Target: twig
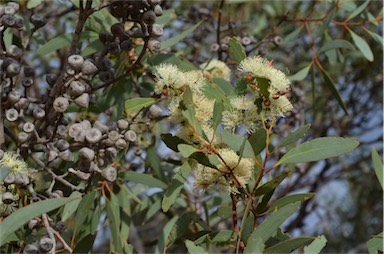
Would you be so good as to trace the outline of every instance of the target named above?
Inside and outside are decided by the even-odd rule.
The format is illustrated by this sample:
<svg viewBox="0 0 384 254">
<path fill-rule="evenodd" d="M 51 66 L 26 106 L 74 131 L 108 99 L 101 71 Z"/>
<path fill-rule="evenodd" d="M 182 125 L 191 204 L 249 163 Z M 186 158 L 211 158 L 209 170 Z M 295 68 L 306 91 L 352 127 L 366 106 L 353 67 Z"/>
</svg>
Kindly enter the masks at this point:
<svg viewBox="0 0 384 254">
<path fill-rule="evenodd" d="M 45 227 L 49 237 L 52 241 L 53 245 L 52 249 L 48 252 L 49 254 L 51 253 L 53 254 L 55 252 L 56 248 L 56 241 L 53 233 L 54 229 L 52 229 L 49 223 L 47 214 L 44 213 L 42 216 L 42 218 L 44 226 Z"/>
<path fill-rule="evenodd" d="M 221 22 L 221 18 L 222 14 L 221 11 L 223 7 L 225 0 L 222 0 L 220 3 L 218 14 L 217 26 L 216 37 L 216 41 L 219 46 L 218 55 L 218 60 L 222 60 L 222 55 L 223 51 L 221 47 L 220 38 Z"/>
</svg>

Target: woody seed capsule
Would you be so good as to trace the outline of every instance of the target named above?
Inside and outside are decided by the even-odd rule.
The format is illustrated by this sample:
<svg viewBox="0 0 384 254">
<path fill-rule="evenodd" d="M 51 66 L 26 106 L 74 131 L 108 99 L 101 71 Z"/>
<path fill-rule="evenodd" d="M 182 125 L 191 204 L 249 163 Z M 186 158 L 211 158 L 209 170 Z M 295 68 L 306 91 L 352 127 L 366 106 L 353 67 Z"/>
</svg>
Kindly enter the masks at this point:
<svg viewBox="0 0 384 254">
<path fill-rule="evenodd" d="M 81 68 L 84 62 L 84 58 L 80 55 L 72 55 L 68 57 L 68 63 L 71 68 L 76 71 L 79 71 Z"/>
<path fill-rule="evenodd" d="M 13 104 L 19 101 L 20 97 L 21 97 L 19 92 L 14 90 L 13 90 L 9 92 L 8 97 L 8 101 L 12 103 Z"/>
<path fill-rule="evenodd" d="M 92 144 L 96 143 L 100 141 L 102 137 L 102 134 L 100 130 L 96 128 L 90 128 L 86 130 L 85 138 L 87 141 L 88 142 Z"/>
<path fill-rule="evenodd" d="M 11 108 L 7 110 L 5 114 L 7 120 L 11 122 L 15 121 L 17 120 L 19 116 L 19 112 L 15 109 L 13 108 Z"/>
<path fill-rule="evenodd" d="M 5 204 L 10 204 L 14 202 L 14 195 L 10 192 L 5 192 L 4 194 L 3 192 L 2 198 L 2 202 Z"/>
<path fill-rule="evenodd" d="M 136 133 L 132 130 L 128 130 L 124 135 L 124 139 L 128 142 L 133 142 L 135 141 L 137 137 Z"/>
<path fill-rule="evenodd" d="M 89 104 L 89 99 L 90 101 L 89 95 L 88 93 L 84 93 L 78 97 L 74 100 L 75 104 L 79 106 L 80 107 L 84 108 L 88 108 Z"/>
<path fill-rule="evenodd" d="M 104 178 L 108 181 L 112 182 L 116 180 L 117 175 L 117 171 L 115 167 L 110 167 L 112 166 L 108 167 L 102 170 L 102 173 L 101 173 Z"/>
<path fill-rule="evenodd" d="M 79 155 L 80 157 L 85 159 L 88 163 L 89 162 L 93 160 L 95 156 L 95 154 L 94 150 L 87 147 L 82 147 L 79 151 Z"/>
<path fill-rule="evenodd" d="M 98 70 L 94 63 L 87 59 L 88 60 L 85 60 L 81 69 L 81 72 L 85 75 L 91 75 L 95 74 Z"/>
</svg>

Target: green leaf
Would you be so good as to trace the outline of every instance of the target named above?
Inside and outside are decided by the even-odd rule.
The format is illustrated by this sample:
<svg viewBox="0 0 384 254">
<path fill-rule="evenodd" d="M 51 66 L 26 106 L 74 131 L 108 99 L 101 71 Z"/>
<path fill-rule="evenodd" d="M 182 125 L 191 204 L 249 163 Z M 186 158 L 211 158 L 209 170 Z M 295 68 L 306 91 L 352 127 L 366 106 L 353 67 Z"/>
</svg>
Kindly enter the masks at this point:
<svg viewBox="0 0 384 254">
<path fill-rule="evenodd" d="M 260 128 L 260 129 L 255 130 L 249 138 L 248 140 L 251 145 L 255 156 L 256 156 L 262 152 L 266 146 L 266 136 L 267 134 L 265 129 L 264 128 Z"/>
<path fill-rule="evenodd" d="M 264 195 L 274 190 L 285 178 L 288 174 L 289 173 L 284 173 L 280 175 L 269 181 L 265 183 L 261 186 L 255 191 L 255 196 L 259 196 Z"/>
<path fill-rule="evenodd" d="M 246 58 L 246 54 L 244 49 L 243 47 L 236 37 L 232 37 L 229 42 L 229 50 L 233 57 L 233 59 L 239 63 L 245 58 Z"/>
<path fill-rule="evenodd" d="M 327 72 L 319 65 L 318 65 L 320 69 L 324 79 L 326 85 L 330 90 L 333 95 L 336 99 L 346 114 L 347 116 L 348 114 L 348 112 L 346 107 L 335 85 L 333 81 Z"/>
<path fill-rule="evenodd" d="M 228 218 L 232 216 L 232 207 L 228 205 L 222 205 L 217 208 L 217 213 L 219 217 L 223 219 Z"/>
<path fill-rule="evenodd" d="M 45 55 L 47 54 L 63 48 L 66 47 L 70 46 L 72 38 L 73 33 L 66 33 L 68 34 L 63 34 L 54 38 L 50 40 L 39 48 L 36 53 L 39 55 Z"/>
<path fill-rule="evenodd" d="M 147 155 L 145 161 L 146 165 L 152 168 L 153 172 L 154 172 L 156 177 L 160 180 L 164 182 L 166 182 L 167 181 L 165 175 L 164 170 L 162 170 L 162 165 L 161 167 L 160 159 L 157 153 L 154 145 L 152 145 L 146 149 Z"/>
<path fill-rule="evenodd" d="M 261 238 L 257 238 L 251 241 L 248 241 L 248 242 L 244 250 L 244 254 L 255 254 L 264 253 L 265 244 L 263 242 Z M 250 238 L 251 237 L 247 238 L 250 239 Z"/>
<path fill-rule="evenodd" d="M 212 243 L 227 243 L 237 236 L 235 232 L 231 230 L 223 230 L 218 232 L 212 233 L 211 232 L 210 236 Z"/>
<path fill-rule="evenodd" d="M 312 64 L 309 64 L 309 65 L 299 71 L 293 75 L 289 76 L 288 75 L 288 79 L 292 82 L 293 81 L 300 81 L 304 79 L 306 79 L 304 78 L 308 75 L 310 68 L 311 70 Z"/>
<path fill-rule="evenodd" d="M 271 81 L 265 78 L 260 77 L 256 77 L 257 84 L 259 88 L 261 93 L 266 97 L 264 98 L 269 98 L 270 93 L 269 92 L 270 82 Z"/>
<path fill-rule="evenodd" d="M 378 153 L 376 149 L 373 146 L 372 151 L 372 156 L 371 154 L 374 170 L 376 175 L 382 188 L 383 189 L 384 189 L 383 182 L 383 162 L 382 162 Z"/>
<path fill-rule="evenodd" d="M 374 236 L 369 240 L 367 242 L 368 251 L 370 254 L 373 253 L 379 253 L 379 251 L 382 252 L 384 251 L 383 244 L 383 233 L 379 234 L 381 235 Z"/>
<path fill-rule="evenodd" d="M 226 80 L 219 78 L 213 78 L 213 83 L 220 87 L 225 93 L 228 96 L 233 94 L 234 90 L 234 88 L 230 82 Z"/>
<path fill-rule="evenodd" d="M 26 5 L 27 9 L 32 9 L 36 7 L 42 3 L 42 0 L 28 0 L 27 7 Z"/>
<path fill-rule="evenodd" d="M 162 203 L 162 208 L 164 212 L 167 212 L 169 209 L 174 203 L 184 185 L 184 183 L 189 174 L 191 170 L 191 168 L 187 161 L 183 163 L 183 164 L 178 171 L 173 177 L 167 189 L 164 194 L 164 197 Z"/>
<path fill-rule="evenodd" d="M 187 231 L 188 231 L 188 227 L 191 223 L 196 218 L 194 212 L 188 212 L 179 217 L 178 219 L 172 228 L 172 230 L 170 232 L 166 242 L 166 246 L 170 246 L 173 243 L 178 239 L 182 238 Z"/>
<path fill-rule="evenodd" d="M 305 137 L 307 134 L 307 133 L 311 126 L 310 124 L 307 124 L 300 127 L 281 140 L 279 144 L 278 144 L 276 148 L 283 147 L 293 143 L 300 139 Z"/>
<path fill-rule="evenodd" d="M 383 37 L 380 35 L 374 32 L 370 31 L 368 31 L 368 32 L 374 40 L 378 43 L 383 47 Z"/>
<path fill-rule="evenodd" d="M 305 247 L 304 248 L 304 254 L 319 254 L 321 250 L 325 247 L 327 240 L 322 234 L 321 236 L 316 238 L 311 244 Z"/>
<path fill-rule="evenodd" d="M 179 217 L 180 216 L 175 215 L 173 218 L 168 221 L 164 227 L 162 232 L 157 243 L 157 245 L 155 251 L 156 254 L 164 253 L 164 249 L 166 246 L 166 241 L 172 229 Z"/>
<path fill-rule="evenodd" d="M 12 170 L 8 167 L 3 167 L 1 168 L 0 169 L 0 182 L 3 182 L 4 180 L 8 175 L 11 171 Z"/>
<path fill-rule="evenodd" d="M 265 249 L 263 253 L 277 253 L 275 254 L 284 253 L 290 253 L 296 249 L 314 240 L 313 239 L 312 237 L 298 237 L 300 238 L 295 238 L 283 241 L 266 249 Z"/>
<path fill-rule="evenodd" d="M 185 141 L 182 139 L 176 136 L 171 135 L 173 134 L 166 133 L 168 134 L 162 134 L 160 135 L 163 141 L 166 145 L 169 148 L 176 152 L 179 152 L 178 148 L 176 147 L 180 144 L 185 144 Z"/>
<path fill-rule="evenodd" d="M 360 143 L 354 138 L 327 137 L 322 137 L 303 143 L 287 152 L 277 163 L 275 166 L 282 164 L 293 163 L 299 163 L 317 161 L 337 156 L 348 153 L 354 150 Z"/>
<path fill-rule="evenodd" d="M 150 187 L 154 187 L 164 189 L 168 188 L 167 187 L 167 185 L 163 182 L 160 180 L 149 175 L 143 173 L 139 173 L 134 171 L 126 171 L 121 174 L 121 178 L 122 178 L 124 182 L 126 182 L 130 181 L 142 184 Z"/>
<path fill-rule="evenodd" d="M 106 203 L 107 218 L 109 223 L 111 235 L 110 247 L 112 252 L 116 252 L 121 253 L 122 251 L 122 243 L 120 240 L 120 210 L 118 200 L 116 196 L 112 191 L 110 195 L 109 199 L 105 197 Z"/>
<path fill-rule="evenodd" d="M 217 165 L 221 164 L 218 158 L 216 154 L 206 155 L 205 153 L 199 152 L 195 152 L 188 158 L 194 159 L 201 164 L 205 166 L 217 169 Z"/>
<path fill-rule="evenodd" d="M 3 37 L 4 43 L 7 49 L 10 45 L 12 45 L 13 38 L 13 34 L 11 29 L 7 29 L 4 31 L 3 29 Z"/>
<path fill-rule="evenodd" d="M 350 33 L 354 42 L 357 47 L 361 52 L 367 60 L 372 62 L 374 60 L 374 56 L 372 52 L 370 47 L 366 41 L 351 30 L 349 30 Z"/>
<path fill-rule="evenodd" d="M 89 234 L 80 240 L 73 251 L 74 254 L 81 254 L 88 253 L 92 250 L 94 242 L 96 238 L 97 234 Z"/>
<path fill-rule="evenodd" d="M 100 51 L 102 50 L 104 46 L 98 38 L 93 41 L 87 44 L 87 45 L 82 52 L 82 56 L 84 56 L 85 57 Z"/>
<path fill-rule="evenodd" d="M 47 213 L 64 205 L 79 198 L 80 197 L 74 198 L 55 198 L 41 201 L 31 204 L 19 209 L 13 213 L 6 217 L 0 225 L 0 246 L 4 244 L 7 237 L 11 234 L 17 230 L 30 220 L 37 216 L 39 216 L 44 213 Z"/>
<path fill-rule="evenodd" d="M 200 22 L 189 28 L 183 32 L 161 43 L 161 50 L 167 49 L 176 44 L 185 38 L 189 35 L 199 26 L 200 26 L 203 21 L 202 19 Z"/>
<path fill-rule="evenodd" d="M 71 215 L 75 213 L 81 201 L 81 197 L 82 195 L 80 192 L 76 191 L 75 191 L 71 193 L 70 197 L 77 198 L 78 198 L 71 202 L 66 204 L 64 207 L 62 214 L 62 221 L 66 221 Z"/>
<path fill-rule="evenodd" d="M 247 244 L 247 246 L 253 242 L 257 241 L 257 239 L 261 239 L 261 242 L 264 243 L 273 235 L 283 222 L 295 212 L 299 207 L 300 203 L 293 203 L 280 208 L 273 213 L 262 222 L 252 233 L 248 239 Z"/>
<path fill-rule="evenodd" d="M 126 112 L 136 112 L 157 102 L 159 100 L 155 98 L 134 98 L 125 101 L 125 108 Z"/>
<path fill-rule="evenodd" d="M 354 50 L 354 47 L 349 41 L 338 39 L 334 40 L 331 40 L 326 43 L 319 49 L 317 53 L 319 54 L 323 52 L 325 52 L 329 50 L 341 48 L 349 49 Z"/>
<path fill-rule="evenodd" d="M 76 213 L 75 220 L 75 232 L 77 232 L 79 228 L 81 228 L 89 213 L 89 212 L 93 212 L 93 205 L 96 194 L 96 191 L 91 191 L 86 194 L 85 194 L 81 200 Z"/>
<path fill-rule="evenodd" d="M 187 240 L 186 239 L 185 244 L 188 250 L 188 253 L 193 254 L 203 254 L 207 253 L 202 247 L 198 246 L 197 246 L 192 242 L 193 241 Z"/>
<path fill-rule="evenodd" d="M 198 151 L 196 148 L 190 145 L 186 144 L 179 144 L 178 147 L 178 149 L 183 157 L 186 158 L 190 157 L 192 154 Z"/>
<path fill-rule="evenodd" d="M 244 158 L 253 158 L 254 156 L 253 150 L 251 145 L 248 140 L 245 139 L 245 137 L 224 131 L 220 133 L 220 137 L 221 141 L 222 142 L 226 144 L 233 150 L 239 154 L 244 143 L 245 141 L 245 144 L 242 156 Z"/>
<path fill-rule="evenodd" d="M 212 126 L 214 130 L 216 130 L 218 126 L 222 119 L 222 112 L 224 111 L 224 107 L 223 103 L 216 101 L 215 101 L 213 113 Z"/>
<path fill-rule="evenodd" d="M 241 240 L 245 242 L 247 241 L 253 230 L 253 227 L 255 218 L 253 214 L 254 213 L 249 213 L 241 227 Z"/>
<path fill-rule="evenodd" d="M 182 111 L 183 116 L 187 119 L 189 124 L 194 128 L 195 128 L 197 132 L 200 136 L 200 137 L 204 137 L 205 136 L 199 122 L 197 121 L 196 117 L 195 108 L 191 106 L 186 110 Z"/>
<path fill-rule="evenodd" d="M 314 193 L 303 193 L 301 194 L 295 194 L 283 197 L 277 200 L 271 204 L 268 210 L 271 211 L 272 211 L 277 208 L 279 208 L 291 203 L 299 202 L 303 202 L 310 199 L 311 198 L 316 194 Z"/>
<path fill-rule="evenodd" d="M 369 1 L 365 1 L 365 2 L 355 9 L 354 10 L 348 17 L 347 19 L 349 20 L 352 19 L 358 15 L 365 10 L 368 5 L 371 2 Z"/>
</svg>

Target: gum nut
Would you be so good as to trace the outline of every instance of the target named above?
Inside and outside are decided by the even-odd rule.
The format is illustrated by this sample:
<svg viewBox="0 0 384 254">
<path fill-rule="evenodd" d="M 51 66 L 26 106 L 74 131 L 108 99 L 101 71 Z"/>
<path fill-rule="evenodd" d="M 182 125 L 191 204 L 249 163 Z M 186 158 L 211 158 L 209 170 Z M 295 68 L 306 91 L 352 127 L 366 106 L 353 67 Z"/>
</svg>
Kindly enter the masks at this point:
<svg viewBox="0 0 384 254">
<path fill-rule="evenodd" d="M 61 221 L 58 221 L 55 226 L 55 229 L 60 232 L 63 232 L 66 228 L 67 227 L 65 222 Z"/>
<path fill-rule="evenodd" d="M 69 105 L 69 102 L 67 98 L 63 97 L 59 97 L 54 100 L 53 107 L 56 112 L 62 113 L 66 111 Z"/>
<path fill-rule="evenodd" d="M 2 202 L 5 204 L 10 204 L 14 202 L 14 195 L 10 192 L 6 192 L 2 194 Z"/>
<path fill-rule="evenodd" d="M 113 141 L 115 142 L 116 141 L 120 138 L 120 133 L 116 131 L 113 130 L 108 133 L 108 138 Z"/>
<path fill-rule="evenodd" d="M 144 34 L 141 28 L 137 26 L 133 26 L 128 32 L 129 35 L 134 38 L 140 38 L 144 37 Z"/>
<path fill-rule="evenodd" d="M 162 8 L 159 4 L 154 7 L 154 12 L 156 16 L 162 16 L 163 12 Z"/>
<path fill-rule="evenodd" d="M 107 132 L 108 130 L 108 126 L 97 120 L 97 121 L 94 122 L 93 127 L 98 129 L 103 133 Z"/>
<path fill-rule="evenodd" d="M 31 23 L 36 27 L 34 28 L 39 28 L 43 26 L 47 23 L 47 19 L 43 16 L 35 14 L 33 15 L 32 15 L 30 19 Z"/>
<path fill-rule="evenodd" d="M 118 37 L 119 37 L 124 34 L 125 30 L 124 24 L 122 23 L 116 23 L 112 25 L 110 30 L 113 35 L 113 36 Z"/>
<path fill-rule="evenodd" d="M 156 37 L 161 37 L 159 36 L 163 35 L 163 27 L 161 25 L 157 24 L 154 24 L 152 25 L 151 36 Z"/>
<path fill-rule="evenodd" d="M 123 138 L 122 140 L 121 138 L 117 140 L 115 144 L 115 146 L 119 149 L 125 149 L 127 147 L 127 143 Z"/>
<path fill-rule="evenodd" d="M 4 14 L 1 18 L 1 24 L 5 26 L 6 27 L 10 27 L 14 25 L 15 23 L 15 17 L 13 15 L 9 14 Z"/>
<path fill-rule="evenodd" d="M 116 180 L 117 175 L 117 171 L 115 167 L 110 167 L 112 166 L 108 167 L 102 170 L 102 173 L 101 173 L 104 178 L 108 181 L 112 182 Z"/>
<path fill-rule="evenodd" d="M 23 28 L 25 24 L 24 20 L 21 18 L 16 18 L 15 21 L 15 27 L 19 29 Z"/>
<path fill-rule="evenodd" d="M 53 86 L 57 80 L 58 79 L 58 75 L 56 74 L 46 74 L 46 77 L 45 78 L 49 86 Z"/>
<path fill-rule="evenodd" d="M 38 247 L 32 244 L 27 244 L 24 248 L 23 250 L 23 254 L 36 254 L 40 253 L 40 252 L 38 248 Z"/>
<path fill-rule="evenodd" d="M 58 151 L 63 151 L 67 150 L 70 146 L 68 142 L 64 139 L 59 139 L 57 142 L 56 147 L 60 150 Z"/>
<path fill-rule="evenodd" d="M 85 130 L 90 129 L 92 126 L 89 120 L 84 120 L 80 122 L 81 127 Z"/>
<path fill-rule="evenodd" d="M 69 127 L 69 131 L 68 132 L 69 136 L 73 138 L 77 135 L 78 135 L 78 133 L 83 131 L 83 129 L 80 123 L 75 123 L 73 124 Z"/>
<path fill-rule="evenodd" d="M 273 42 L 277 45 L 280 45 L 282 42 L 282 38 L 280 36 L 276 36 L 273 38 Z"/>
<path fill-rule="evenodd" d="M 25 122 L 23 126 L 23 131 L 27 133 L 29 133 L 35 130 L 35 125 L 31 122 Z"/>
<path fill-rule="evenodd" d="M 20 97 L 21 97 L 19 92 L 14 90 L 13 90 L 9 92 L 8 95 L 8 101 L 13 104 L 14 104 L 19 101 Z"/>
<path fill-rule="evenodd" d="M 128 130 L 124 135 L 124 139 L 128 142 L 132 142 L 136 141 L 137 136 L 135 132 L 132 130 Z"/>
<path fill-rule="evenodd" d="M 80 107 L 84 108 L 88 108 L 90 99 L 88 93 L 84 93 L 78 97 L 74 100 L 75 104 L 79 106 Z"/>
<path fill-rule="evenodd" d="M 24 185 L 30 184 L 29 183 L 29 177 L 27 175 L 18 173 L 18 174 L 15 175 L 15 184 Z"/>
<path fill-rule="evenodd" d="M 13 77 L 20 73 L 21 69 L 21 67 L 19 63 L 15 61 L 11 63 L 7 66 L 6 71 L 8 77 Z"/>
<path fill-rule="evenodd" d="M 64 125 L 59 125 L 57 128 L 57 129 L 56 133 L 58 137 L 65 138 L 66 136 L 66 126 Z"/>
<path fill-rule="evenodd" d="M 19 133 L 18 133 L 17 137 L 19 142 L 23 144 L 24 143 L 27 141 L 28 141 L 29 137 L 29 134 L 25 132 L 21 132 Z"/>
<path fill-rule="evenodd" d="M 116 148 L 112 147 L 108 147 L 106 150 L 106 155 L 112 158 L 116 157 L 117 156 L 117 152 Z"/>
<path fill-rule="evenodd" d="M 83 130 L 79 131 L 74 137 L 74 140 L 78 142 L 84 142 L 85 140 L 85 130 Z"/>
<path fill-rule="evenodd" d="M 102 137 L 102 134 L 100 130 L 96 128 L 89 128 L 91 129 L 87 129 L 85 136 L 85 137 L 87 141 L 88 142 L 92 144 L 96 143 L 100 141 Z"/>
<path fill-rule="evenodd" d="M 76 97 L 84 93 L 86 89 L 83 83 L 82 83 L 78 81 L 72 81 L 69 86 L 69 91 L 68 91 L 71 96 Z"/>
<path fill-rule="evenodd" d="M 250 37 L 244 36 L 246 37 L 242 37 L 241 40 L 241 44 L 245 46 L 249 45 L 251 42 L 251 41 Z"/>
<path fill-rule="evenodd" d="M 120 119 L 117 121 L 117 125 L 119 129 L 124 129 L 128 128 L 129 124 L 130 123 L 126 120 L 124 119 Z"/>
<path fill-rule="evenodd" d="M 44 252 L 48 252 L 53 249 L 54 244 L 53 240 L 50 238 L 48 237 L 44 237 L 40 239 L 39 244 L 39 249 Z"/>
<path fill-rule="evenodd" d="M 15 181 L 15 175 L 14 173 L 10 173 L 10 175 L 9 173 L 5 179 L 4 178 L 4 183 L 10 185 L 8 184 L 13 184 Z"/>
<path fill-rule="evenodd" d="M 150 40 L 148 43 L 148 48 L 154 53 L 156 53 L 160 52 L 161 48 L 161 43 L 157 40 Z"/>
<path fill-rule="evenodd" d="M 63 193 L 64 192 L 60 190 L 56 190 L 51 193 L 52 194 L 56 197 L 61 198 L 64 196 Z"/>
<path fill-rule="evenodd" d="M 142 16 L 142 20 L 147 24 L 151 25 L 152 24 L 156 21 L 156 15 L 154 11 L 150 10 L 149 10 L 145 12 L 144 12 Z"/>
<path fill-rule="evenodd" d="M 33 78 L 29 77 L 24 77 L 22 80 L 22 85 L 26 88 L 30 87 L 32 86 L 34 81 L 33 82 Z"/>
<path fill-rule="evenodd" d="M 5 6 L 4 9 L 4 13 L 6 14 L 13 15 L 17 12 L 16 11 L 13 7 L 9 6 Z"/>
<path fill-rule="evenodd" d="M 18 11 L 20 7 L 18 3 L 14 2 L 9 2 L 8 1 L 7 6 L 11 7 L 16 11 Z"/>
<path fill-rule="evenodd" d="M 80 55 L 72 55 L 68 57 L 68 63 L 71 68 L 76 71 L 82 70 L 81 69 L 82 67 L 84 62 L 84 58 Z"/>
<path fill-rule="evenodd" d="M 7 110 L 6 111 L 5 115 L 7 120 L 11 122 L 12 122 L 17 120 L 19 116 L 19 112 L 15 109 L 13 108 L 11 108 Z"/>
<path fill-rule="evenodd" d="M 37 228 L 39 226 L 39 222 L 35 219 L 33 219 L 29 221 L 28 224 L 28 228 L 31 230 Z"/>
<path fill-rule="evenodd" d="M 74 161 L 74 157 L 72 153 L 73 152 L 67 151 L 65 152 L 59 157 L 65 161 L 70 162 Z"/>
<path fill-rule="evenodd" d="M 149 4 L 152 6 L 153 6 L 157 5 L 161 3 L 161 0 L 149 0 Z"/>
<path fill-rule="evenodd" d="M 87 59 L 88 60 L 85 60 L 81 69 L 81 72 L 85 75 L 91 75 L 95 74 L 98 70 L 95 64 L 91 61 Z"/>
<path fill-rule="evenodd" d="M 79 156 L 84 159 L 88 162 L 92 161 L 94 159 L 95 155 L 95 154 L 94 150 L 87 147 L 82 147 L 79 151 Z"/>
<path fill-rule="evenodd" d="M 29 105 L 29 100 L 26 98 L 20 98 L 16 105 L 15 106 L 19 108 L 17 109 L 27 109 Z"/>
<path fill-rule="evenodd" d="M 52 149 L 47 152 L 46 153 L 46 157 L 49 163 L 50 162 L 54 160 L 58 157 L 58 152 L 55 150 Z"/>
<path fill-rule="evenodd" d="M 37 107 L 39 108 L 37 108 L 34 110 L 33 111 L 33 116 L 37 119 L 42 119 L 44 118 L 46 114 L 45 115 L 45 110 L 41 108 Z"/>
<path fill-rule="evenodd" d="M 151 119 L 156 118 L 160 116 L 161 116 L 163 110 L 158 106 L 156 105 L 152 105 L 149 109 L 149 116 Z"/>
<path fill-rule="evenodd" d="M 22 56 L 23 52 L 24 51 L 15 45 L 11 45 L 7 48 L 6 52 L 8 57 L 18 58 Z"/>
<path fill-rule="evenodd" d="M 112 41 L 114 39 L 112 34 L 111 34 L 107 32 L 104 31 L 100 33 L 99 36 L 99 40 L 105 45 Z"/>
</svg>

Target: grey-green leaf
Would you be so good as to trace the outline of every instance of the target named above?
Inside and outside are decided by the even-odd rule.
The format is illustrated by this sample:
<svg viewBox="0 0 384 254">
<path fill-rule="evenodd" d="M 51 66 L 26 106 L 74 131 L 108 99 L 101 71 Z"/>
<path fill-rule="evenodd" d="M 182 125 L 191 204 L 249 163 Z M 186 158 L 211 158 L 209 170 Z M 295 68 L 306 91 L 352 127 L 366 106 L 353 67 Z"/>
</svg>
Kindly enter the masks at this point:
<svg viewBox="0 0 384 254">
<path fill-rule="evenodd" d="M 349 20 L 355 17 L 365 10 L 368 5 L 371 2 L 369 1 L 365 1 L 365 2 L 355 9 L 354 10 L 348 17 Z"/>
<path fill-rule="evenodd" d="M 248 140 L 251 145 L 255 156 L 256 156 L 262 152 L 266 146 L 266 136 L 267 134 L 265 129 L 264 128 L 260 128 L 260 129 L 255 130 L 249 138 Z"/>
<path fill-rule="evenodd" d="M 281 140 L 279 144 L 278 144 L 276 148 L 281 147 L 283 147 L 293 143 L 300 139 L 305 137 L 307 134 L 307 133 L 311 126 L 310 124 L 307 124 L 300 127 Z"/>
<path fill-rule="evenodd" d="M 193 254 L 202 254 L 207 253 L 202 247 L 198 246 L 197 246 L 192 242 L 193 241 L 187 240 L 186 239 L 185 244 L 188 250 L 188 253 Z"/>
<path fill-rule="evenodd" d="M 372 151 L 372 160 L 375 173 L 377 177 L 382 188 L 383 189 L 384 189 L 383 184 L 383 162 L 382 162 L 378 153 L 376 149 L 373 146 Z"/>
<path fill-rule="evenodd" d="M 351 30 L 349 30 L 350 33 L 354 42 L 357 47 L 368 61 L 372 61 L 374 60 L 374 56 L 369 45 L 368 44 L 363 38 L 359 36 Z"/>
<path fill-rule="evenodd" d="M 229 42 L 229 50 L 231 53 L 234 59 L 235 60 L 240 63 L 245 57 L 246 59 L 246 54 L 244 49 L 240 42 L 238 41 L 236 37 L 232 37 Z"/>
<path fill-rule="evenodd" d="M 42 3 L 42 0 L 29 0 L 27 4 L 27 9 L 32 9 L 36 7 Z"/>
<path fill-rule="evenodd" d="M 134 98 L 125 101 L 125 108 L 126 112 L 132 112 L 140 110 L 145 107 L 147 107 L 157 102 L 158 99 L 154 98 Z"/>
<path fill-rule="evenodd" d="M 160 180 L 149 175 L 143 173 L 139 173 L 134 171 L 125 171 L 121 176 L 122 179 L 126 182 L 126 181 L 130 181 L 143 184 L 144 185 L 151 187 L 155 187 L 163 189 L 167 189 L 167 185 L 163 182 Z"/>
<path fill-rule="evenodd" d="M 0 182 L 3 182 L 6 177 L 7 177 L 11 170 L 11 169 L 7 167 L 3 167 L 1 168 L 0 169 Z"/>
<path fill-rule="evenodd" d="M 66 221 L 72 214 L 74 214 L 78 207 L 81 201 L 81 197 L 82 195 L 80 192 L 76 191 L 75 191 L 71 193 L 70 197 L 77 198 L 78 198 L 71 202 L 67 203 L 64 207 L 62 214 L 62 221 Z"/>
<path fill-rule="evenodd" d="M 319 49 L 318 54 L 325 52 L 329 50 L 341 48 L 349 49 L 354 50 L 354 47 L 349 41 L 338 39 L 334 40 L 331 40 L 326 43 Z"/>
<path fill-rule="evenodd" d="M 233 150 L 236 152 L 240 152 L 241 151 L 243 144 L 244 146 L 242 156 L 242 157 L 247 158 L 252 158 L 254 155 L 252 147 L 248 140 L 244 140 L 244 137 L 242 136 L 223 131 L 220 135 L 221 141 L 226 144 Z M 244 142 L 244 141 L 245 141 L 245 145 Z"/>
<path fill-rule="evenodd" d="M 193 153 L 197 152 L 197 149 L 194 147 L 190 145 L 186 144 L 180 144 L 176 147 L 178 147 L 178 149 L 183 157 L 186 158 L 190 157 Z"/>
<path fill-rule="evenodd" d="M 161 50 L 166 49 L 176 44 L 180 41 L 182 40 L 189 35 L 199 26 L 200 26 L 203 21 L 201 21 L 199 22 L 193 26 L 189 28 L 183 32 L 175 36 L 174 36 L 167 40 L 161 43 Z"/>
<path fill-rule="evenodd" d="M 316 238 L 311 244 L 305 247 L 304 248 L 304 254 L 319 254 L 321 250 L 325 247 L 327 240 L 322 234 L 321 236 Z"/>
<path fill-rule="evenodd" d="M 29 205 L 19 209 L 7 217 L 3 221 L 0 225 L 0 246 L 4 244 L 7 237 L 11 234 L 17 230 L 31 219 L 44 213 L 47 213 L 64 205 L 79 198 L 78 196 L 74 198 L 56 198 L 40 201 Z"/>
<path fill-rule="evenodd" d="M 313 239 L 312 237 L 300 237 L 298 238 L 294 238 L 283 241 L 266 249 L 265 249 L 263 253 L 277 253 L 275 254 L 284 253 L 290 253 L 296 249 L 314 240 Z"/>
<path fill-rule="evenodd" d="M 287 196 L 285 196 L 277 200 L 271 204 L 268 210 L 271 211 L 272 211 L 277 208 L 279 208 L 288 204 L 298 202 L 303 202 L 311 198 L 316 194 L 314 193 L 303 193 L 301 194 L 294 194 Z"/>
<path fill-rule="evenodd" d="M 322 137 L 303 143 L 287 152 L 277 163 L 275 166 L 282 164 L 293 163 L 300 163 L 316 161 L 338 156 L 344 154 L 348 153 L 354 150 L 360 143 L 354 138 L 328 137 Z"/>
<path fill-rule="evenodd" d="M 300 81 L 304 79 L 308 74 L 310 70 L 310 69 L 312 66 L 312 64 L 309 64 L 309 65 L 305 67 L 293 75 L 287 77 L 291 81 Z"/>
<path fill-rule="evenodd" d="M 68 34 L 63 34 L 57 37 L 50 40 L 39 48 L 36 53 L 40 55 L 45 55 L 52 52 L 56 51 L 56 50 L 64 48 L 70 45 L 71 44 L 72 34 L 70 33 L 66 33 Z"/>
</svg>

